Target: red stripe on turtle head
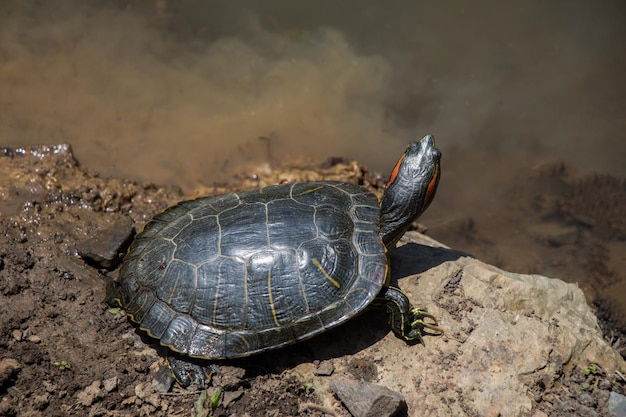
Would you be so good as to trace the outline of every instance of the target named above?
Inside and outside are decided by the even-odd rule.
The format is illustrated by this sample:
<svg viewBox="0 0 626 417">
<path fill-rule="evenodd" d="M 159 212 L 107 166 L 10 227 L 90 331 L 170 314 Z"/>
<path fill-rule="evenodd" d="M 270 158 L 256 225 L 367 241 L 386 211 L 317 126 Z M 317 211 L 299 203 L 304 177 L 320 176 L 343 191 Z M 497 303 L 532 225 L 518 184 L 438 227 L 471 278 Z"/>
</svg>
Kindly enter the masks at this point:
<svg viewBox="0 0 626 417">
<path fill-rule="evenodd" d="M 400 167 L 406 155 L 407 154 L 403 154 L 399 159 L 391 173 L 387 186 L 388 187 L 394 182 L 397 177 Z"/>
</svg>

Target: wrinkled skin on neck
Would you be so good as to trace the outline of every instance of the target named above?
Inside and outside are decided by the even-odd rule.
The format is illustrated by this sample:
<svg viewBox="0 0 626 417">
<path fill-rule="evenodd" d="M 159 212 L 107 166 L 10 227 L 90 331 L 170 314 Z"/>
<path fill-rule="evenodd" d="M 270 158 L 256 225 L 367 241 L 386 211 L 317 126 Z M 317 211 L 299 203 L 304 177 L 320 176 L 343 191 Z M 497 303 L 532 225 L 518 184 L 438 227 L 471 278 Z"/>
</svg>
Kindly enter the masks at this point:
<svg viewBox="0 0 626 417">
<path fill-rule="evenodd" d="M 380 230 L 383 242 L 387 248 L 393 248 L 412 223 L 424 212 L 434 198 L 440 176 L 440 164 L 441 152 L 434 146 L 434 139 L 430 134 L 422 139 L 409 144 L 405 152 L 400 158 L 392 172 L 381 202 Z"/>
</svg>

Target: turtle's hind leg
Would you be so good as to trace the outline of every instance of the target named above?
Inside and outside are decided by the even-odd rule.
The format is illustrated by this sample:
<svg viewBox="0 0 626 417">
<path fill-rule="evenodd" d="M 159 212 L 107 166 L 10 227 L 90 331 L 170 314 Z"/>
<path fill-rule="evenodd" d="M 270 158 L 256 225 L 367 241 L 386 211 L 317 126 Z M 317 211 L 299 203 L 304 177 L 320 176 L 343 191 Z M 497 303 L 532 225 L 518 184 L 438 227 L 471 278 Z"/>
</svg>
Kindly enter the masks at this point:
<svg viewBox="0 0 626 417">
<path fill-rule="evenodd" d="M 379 295 L 375 300 L 375 304 L 383 307 L 389 312 L 389 321 L 391 328 L 397 336 L 407 341 L 417 341 L 422 344 L 424 344 L 422 337 L 425 328 L 436 334 L 442 334 L 443 330 L 438 325 L 436 318 L 426 311 L 416 307 L 412 307 L 406 295 L 399 288 L 391 287 L 384 287 Z"/>
<path fill-rule="evenodd" d="M 207 364 L 202 364 L 200 360 L 186 357 L 182 358 L 176 355 L 168 355 L 167 358 L 168 365 L 176 380 L 184 387 L 194 384 L 203 389 L 207 388 L 211 380 L 211 375 L 218 372 L 219 368 L 216 364 L 204 361 Z"/>
</svg>

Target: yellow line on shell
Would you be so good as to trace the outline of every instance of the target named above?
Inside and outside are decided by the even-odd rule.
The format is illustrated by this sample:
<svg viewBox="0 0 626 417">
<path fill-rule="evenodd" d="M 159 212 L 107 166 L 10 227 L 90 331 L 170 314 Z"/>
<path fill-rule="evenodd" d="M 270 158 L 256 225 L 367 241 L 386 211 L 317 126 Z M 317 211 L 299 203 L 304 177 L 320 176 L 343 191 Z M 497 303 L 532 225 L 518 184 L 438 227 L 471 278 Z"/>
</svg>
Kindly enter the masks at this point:
<svg viewBox="0 0 626 417">
<path fill-rule="evenodd" d="M 271 271 L 268 271 L 268 278 L 267 282 L 268 288 L 269 301 L 272 313 L 276 326 L 280 326 L 280 324 L 278 321 L 276 312 L 273 301 L 273 297 L 271 287 Z"/>
<path fill-rule="evenodd" d="M 320 186 L 308 189 L 304 191 L 297 195 L 303 196 L 301 195 L 303 195 L 317 191 L 323 188 L 323 187 L 321 184 Z"/>
<path fill-rule="evenodd" d="M 332 278 L 325 270 L 317 258 L 312 258 L 312 262 L 323 274 L 336 288 L 340 288 L 340 286 L 339 282 Z"/>
</svg>

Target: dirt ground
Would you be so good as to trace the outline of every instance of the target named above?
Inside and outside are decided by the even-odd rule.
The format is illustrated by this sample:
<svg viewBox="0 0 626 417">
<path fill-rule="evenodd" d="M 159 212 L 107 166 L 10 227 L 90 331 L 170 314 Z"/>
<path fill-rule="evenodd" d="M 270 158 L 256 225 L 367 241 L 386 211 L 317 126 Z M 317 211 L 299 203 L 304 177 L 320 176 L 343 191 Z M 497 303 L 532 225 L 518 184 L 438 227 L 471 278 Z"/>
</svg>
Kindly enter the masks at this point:
<svg viewBox="0 0 626 417">
<path fill-rule="evenodd" d="M 67 146 L 3 150 L 0 161 L 0 232 L 5 238 L 0 240 L 0 416 L 122 416 L 209 415 L 210 408 L 197 406 L 201 392 L 193 388 L 183 389 L 175 384 L 170 393 L 158 394 L 151 381 L 165 369 L 161 348 L 156 348 L 149 338 L 133 327 L 123 314 L 105 303 L 105 282 L 114 277 L 124 252 L 134 233 L 154 214 L 183 197 L 177 189 L 116 179 L 102 179 L 78 165 Z M 215 416 L 321 416 L 330 411 L 319 403 L 314 387 L 303 383 L 290 372 L 295 365 L 305 362 L 316 364 L 330 357 L 349 355 L 341 346 L 333 347 L 332 333 L 280 351 L 225 364 L 212 383 L 223 391 Z M 602 369 L 572 369 L 559 384 L 540 384 L 532 389 L 537 410 L 550 410 L 551 415 L 589 416 L 600 415 L 605 408 L 611 383 Z M 339 178 L 360 183 L 380 191 L 382 181 L 355 163 L 334 160 L 313 170 L 294 169 L 263 178 L 268 184 L 294 178 Z M 340 332 L 353 332 L 349 338 L 358 339 L 363 329 L 386 325 L 364 316 L 351 326 L 344 326 Z M 372 380 L 370 367 L 354 363 L 355 376 Z M 242 189 L 260 183 L 257 178 L 240 177 L 238 183 Z M 331 407 L 336 415 L 348 415 L 338 402 Z M 225 188 L 214 188 L 205 193 L 224 192 Z"/>
<path fill-rule="evenodd" d="M 115 276 L 123 253 L 135 231 L 154 214 L 183 198 L 179 190 L 119 180 L 105 180 L 92 175 L 77 165 L 68 147 L 35 147 L 22 151 L 5 150 L 0 160 L 0 176 L 5 179 L 0 186 L 0 231 L 5 238 L 0 241 L 0 383 L 0 416 L 111 415 L 190 415 L 201 393 L 194 389 L 185 390 L 176 385 L 171 393 L 160 395 L 155 393 L 150 382 L 157 373 L 169 371 L 151 340 L 133 327 L 122 313 L 105 303 L 105 282 Z M 213 382 L 223 390 L 223 397 L 215 415 L 267 416 L 324 415 L 315 404 L 315 391 L 288 375 L 289 368 L 297 363 L 316 360 L 315 346 L 306 343 L 274 355 L 263 355 L 237 363 L 238 367 L 224 366 Z M 362 174 L 359 166 L 331 163 L 326 166 L 344 178 Z M 294 173 L 313 180 L 318 174 Z"/>
</svg>

